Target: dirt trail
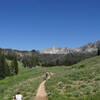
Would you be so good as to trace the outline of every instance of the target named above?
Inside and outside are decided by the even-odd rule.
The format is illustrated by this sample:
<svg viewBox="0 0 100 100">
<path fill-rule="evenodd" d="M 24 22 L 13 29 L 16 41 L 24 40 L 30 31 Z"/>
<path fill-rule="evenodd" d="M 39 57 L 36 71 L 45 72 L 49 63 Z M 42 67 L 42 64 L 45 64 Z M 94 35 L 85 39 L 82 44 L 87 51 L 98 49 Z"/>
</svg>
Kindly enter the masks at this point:
<svg viewBox="0 0 100 100">
<path fill-rule="evenodd" d="M 34 100 L 48 100 L 48 95 L 45 88 L 45 84 L 47 80 L 49 80 L 54 73 L 50 72 L 48 78 L 41 83 L 37 91 L 37 92 L 36 96 Z"/>
<path fill-rule="evenodd" d="M 46 80 L 44 80 L 40 85 L 37 91 L 36 98 L 35 96 L 35 100 L 48 100 L 48 97 L 46 92 L 45 87 Z"/>
</svg>

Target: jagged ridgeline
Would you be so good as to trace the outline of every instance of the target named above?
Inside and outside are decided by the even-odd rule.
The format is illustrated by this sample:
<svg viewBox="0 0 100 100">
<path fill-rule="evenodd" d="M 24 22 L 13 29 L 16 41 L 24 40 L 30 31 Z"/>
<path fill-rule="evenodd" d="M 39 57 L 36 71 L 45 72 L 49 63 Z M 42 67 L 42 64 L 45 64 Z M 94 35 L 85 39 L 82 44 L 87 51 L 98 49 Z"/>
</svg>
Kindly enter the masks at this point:
<svg viewBox="0 0 100 100">
<path fill-rule="evenodd" d="M 8 49 L 2 49 L 1 47 L 0 51 L 4 54 L 5 58 L 9 60 L 13 60 L 14 57 L 16 57 L 18 61 L 22 62 L 25 68 L 26 67 L 34 67 L 38 65 L 39 66 L 46 66 L 46 67 L 61 65 L 71 65 L 76 63 L 84 59 L 92 57 L 98 55 L 100 55 L 100 41 L 96 41 L 98 42 L 90 43 L 88 44 L 79 48 L 72 49 L 66 48 L 56 48 L 56 47 L 45 49 L 47 50 L 40 50 L 42 51 L 37 50 L 27 51 L 23 51 Z"/>
</svg>

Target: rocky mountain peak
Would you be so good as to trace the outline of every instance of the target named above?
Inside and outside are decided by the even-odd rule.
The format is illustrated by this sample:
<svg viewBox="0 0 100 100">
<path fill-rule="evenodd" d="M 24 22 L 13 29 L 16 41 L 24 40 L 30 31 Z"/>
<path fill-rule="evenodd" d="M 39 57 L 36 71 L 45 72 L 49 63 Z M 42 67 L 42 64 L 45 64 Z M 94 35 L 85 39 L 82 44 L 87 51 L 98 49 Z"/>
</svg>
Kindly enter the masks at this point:
<svg viewBox="0 0 100 100">
<path fill-rule="evenodd" d="M 93 43 L 89 43 L 86 45 L 75 49 L 63 48 L 55 47 L 49 48 L 45 50 L 41 50 L 39 51 L 41 55 L 42 54 L 65 54 L 77 52 L 75 53 L 80 52 L 81 53 L 85 53 L 89 52 L 89 53 L 93 52 L 97 52 L 97 49 L 100 48 L 100 41 L 97 41 Z"/>
<path fill-rule="evenodd" d="M 97 51 L 98 48 L 100 48 L 100 41 L 97 41 L 93 43 L 88 43 L 88 44 L 79 48 L 76 48 L 75 51 L 80 52 L 88 52 Z"/>
<path fill-rule="evenodd" d="M 67 54 L 71 52 L 72 50 L 68 48 L 63 48 L 55 47 L 51 47 L 53 48 L 49 48 L 45 50 L 41 50 L 40 53 L 45 54 Z"/>
</svg>

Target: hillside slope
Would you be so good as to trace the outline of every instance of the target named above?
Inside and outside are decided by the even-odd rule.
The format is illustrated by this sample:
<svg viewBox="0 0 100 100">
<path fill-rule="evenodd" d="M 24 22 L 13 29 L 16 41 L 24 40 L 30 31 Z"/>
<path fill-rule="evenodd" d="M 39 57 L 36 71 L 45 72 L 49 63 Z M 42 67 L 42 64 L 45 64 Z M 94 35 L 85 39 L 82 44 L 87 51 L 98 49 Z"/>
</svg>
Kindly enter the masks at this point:
<svg viewBox="0 0 100 100">
<path fill-rule="evenodd" d="M 55 70 L 53 69 L 55 74 L 51 78 L 48 82 L 47 87 L 47 88 L 49 95 L 49 100 L 100 100 L 100 56 L 96 56 L 98 57 L 92 57 L 94 58 L 87 59 L 79 63 L 72 66 L 66 67 L 61 67 L 63 68 L 59 67 L 55 68 Z"/>
<path fill-rule="evenodd" d="M 53 73 L 53 76 L 47 81 L 46 85 L 46 89 L 48 93 L 48 96 L 49 100 L 100 100 L 100 56 L 99 56 L 88 59 L 87 59 L 79 63 L 72 66 L 62 66 L 50 67 L 46 68 L 42 67 L 29 69 L 24 69 L 24 71 L 20 71 L 19 75 L 11 77 L 9 77 L 3 80 L 0 80 L 0 100 L 12 100 L 13 94 L 14 96 L 16 92 L 19 91 L 23 94 L 24 98 L 24 100 L 33 100 L 33 99 L 36 94 L 36 92 L 40 83 L 44 80 L 43 77 L 42 78 L 44 72 L 48 71 Z"/>
</svg>

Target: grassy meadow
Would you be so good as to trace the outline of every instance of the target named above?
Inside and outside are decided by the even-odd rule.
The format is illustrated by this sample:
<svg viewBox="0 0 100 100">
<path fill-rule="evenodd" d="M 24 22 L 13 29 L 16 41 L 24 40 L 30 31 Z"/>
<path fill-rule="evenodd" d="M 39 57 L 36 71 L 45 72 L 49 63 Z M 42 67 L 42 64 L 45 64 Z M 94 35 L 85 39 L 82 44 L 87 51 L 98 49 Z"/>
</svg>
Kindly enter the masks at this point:
<svg viewBox="0 0 100 100">
<path fill-rule="evenodd" d="M 7 77 L 6 79 L 2 80 L 0 80 L 0 100 L 12 100 L 12 96 L 15 95 L 16 92 L 19 91 L 23 94 L 24 98 L 24 100 L 33 100 L 34 97 L 36 93 L 36 91 L 39 85 L 43 80 L 43 76 L 42 76 L 44 72 L 49 71 L 47 72 L 52 72 L 53 74 L 46 84 L 46 88 L 48 93 L 49 100 L 100 100 L 100 56 L 99 56 L 88 59 L 87 59 L 77 64 L 70 66 L 62 66 L 50 67 L 44 68 L 46 67 L 38 67 L 30 69 L 27 69 L 23 68 L 22 64 L 19 63 L 19 67 L 20 71 L 18 75 L 11 77 Z"/>
<path fill-rule="evenodd" d="M 43 72 L 42 70 L 38 68 L 39 69 L 34 69 L 35 68 L 31 69 L 28 69 L 25 71 L 16 76 L 6 78 L 6 79 L 0 81 L 0 100 L 12 100 L 13 95 L 15 95 L 17 91 L 20 91 L 23 95 L 24 96 L 24 100 L 31 100 L 34 96 L 36 93 L 36 91 L 40 83 L 42 82 L 43 78 L 41 77 L 43 73 Z"/>
<path fill-rule="evenodd" d="M 49 100 L 100 100 L 100 56 L 96 57 L 95 57 L 88 59 L 87 59 L 79 63 L 72 66 L 64 67 L 63 65 L 62 68 L 58 67 L 59 68 L 55 68 L 54 74 L 51 78 L 47 83 L 47 88 L 49 95 Z"/>
</svg>

